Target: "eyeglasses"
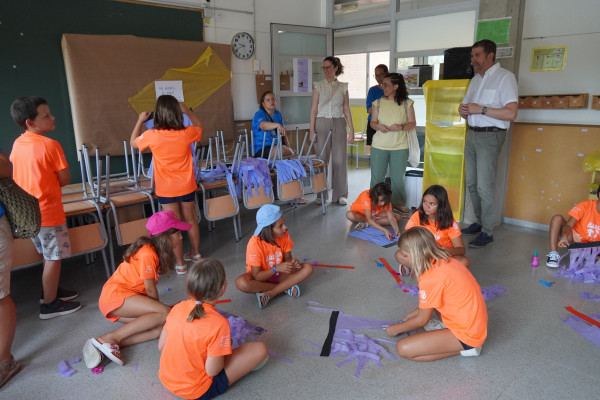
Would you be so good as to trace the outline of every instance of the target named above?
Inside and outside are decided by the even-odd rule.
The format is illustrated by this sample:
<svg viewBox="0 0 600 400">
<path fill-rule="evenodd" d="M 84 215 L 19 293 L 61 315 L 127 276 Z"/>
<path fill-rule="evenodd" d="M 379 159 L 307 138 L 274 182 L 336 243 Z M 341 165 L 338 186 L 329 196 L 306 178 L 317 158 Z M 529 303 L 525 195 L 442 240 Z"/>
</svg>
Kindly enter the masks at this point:
<svg viewBox="0 0 600 400">
<path fill-rule="evenodd" d="M 323 71 L 328 70 L 332 68 L 334 68 L 334 66 L 333 65 L 329 65 L 327 66 L 322 66 L 321 68 Z"/>
</svg>

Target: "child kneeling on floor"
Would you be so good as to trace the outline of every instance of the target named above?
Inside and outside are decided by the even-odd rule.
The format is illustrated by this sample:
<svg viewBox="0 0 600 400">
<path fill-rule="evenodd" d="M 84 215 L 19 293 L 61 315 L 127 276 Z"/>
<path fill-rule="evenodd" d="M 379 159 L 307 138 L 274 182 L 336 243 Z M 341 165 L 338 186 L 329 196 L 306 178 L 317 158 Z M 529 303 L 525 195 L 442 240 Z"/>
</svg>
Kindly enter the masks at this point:
<svg viewBox="0 0 600 400">
<path fill-rule="evenodd" d="M 225 293 L 227 283 L 224 266 L 219 260 L 207 258 L 192 264 L 188 271 L 186 284 L 189 299 L 176 304 L 168 316 L 158 342 L 158 348 L 161 352 L 159 377 L 163 385 L 173 394 L 186 399 L 210 399 L 224 393 L 229 386 L 251 371 L 259 369 L 267 362 L 268 350 L 263 342 L 248 342 L 232 350 L 229 321 L 215 310 L 216 301 Z"/>
<path fill-rule="evenodd" d="M 116 330 L 86 341 L 83 350 L 84 360 L 88 368 L 96 368 L 100 363 L 103 355 L 119 365 L 125 364 L 119 348 L 156 339 L 158 339 L 171 307 L 160 302 L 156 285 L 161 274 L 167 274 L 174 269 L 175 257 L 172 250 L 170 236 L 182 230 L 189 230 L 191 225 L 177 219 L 171 210 L 159 212 L 151 216 L 146 224 L 150 237 L 144 236 L 139 238 L 125 252 L 123 261 L 115 272 L 104 285 L 99 300 L 99 308 L 108 320 L 125 324 Z"/>
<path fill-rule="evenodd" d="M 566 248 L 570 243 L 591 242 L 600 241 L 600 185 L 596 192 L 597 200 L 589 200 L 579 203 L 568 212 L 569 218 L 567 221 L 562 215 L 557 214 L 552 217 L 550 224 L 549 234 L 550 238 L 550 252 L 546 264 L 547 267 L 558 268 L 560 256 L 558 252 L 558 247 Z"/>
<path fill-rule="evenodd" d="M 259 209 L 256 216 L 257 227 L 247 246 L 246 259 L 246 272 L 236 279 L 235 284 L 240 291 L 248 293 L 256 293 L 259 308 L 264 308 L 272 298 L 283 292 L 294 298 L 301 296 L 298 284 L 308 278 L 313 273 L 313 266 L 309 263 L 300 263 L 297 258 L 292 258 L 291 251 L 294 244 L 287 230 L 280 207 L 272 204 L 266 204 Z"/>
<path fill-rule="evenodd" d="M 355 202 L 351 205 L 350 210 L 346 214 L 346 218 L 352 222 L 357 222 L 356 229 L 362 229 L 368 226 L 371 226 L 383 232 L 387 239 L 392 239 L 392 234 L 385 228 L 381 225 L 391 225 L 394 230 L 394 235 L 398 237 L 399 233 L 398 223 L 401 219 L 400 215 L 393 212 L 391 203 L 392 193 L 390 186 L 386 182 L 381 182 L 372 187 L 370 190 L 366 190 L 361 193 Z"/>
<path fill-rule="evenodd" d="M 439 247 L 430 231 L 423 227 L 414 227 L 401 236 L 398 243 L 399 249 L 396 253 L 396 260 L 405 259 L 418 281 L 419 293 L 419 307 L 404 317 L 404 321 L 388 326 L 386 331 L 391 337 L 423 327 L 427 331 L 409 336 L 398 341 L 396 346 L 398 354 L 405 358 L 416 361 L 432 361 L 457 355 L 470 356 L 478 356 L 487 335 L 487 311 L 480 287 L 470 272 L 462 263 L 450 257 L 447 252 Z M 434 310 L 441 314 L 441 322 L 431 319 Z"/>
</svg>

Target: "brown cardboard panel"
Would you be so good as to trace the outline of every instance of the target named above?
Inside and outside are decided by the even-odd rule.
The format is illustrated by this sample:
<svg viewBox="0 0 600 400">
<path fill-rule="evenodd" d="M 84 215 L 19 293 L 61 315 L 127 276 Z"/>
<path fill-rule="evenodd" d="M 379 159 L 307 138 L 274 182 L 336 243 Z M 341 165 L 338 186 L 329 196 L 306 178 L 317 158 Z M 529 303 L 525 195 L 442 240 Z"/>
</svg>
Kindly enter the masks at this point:
<svg viewBox="0 0 600 400">
<path fill-rule="evenodd" d="M 510 155 L 505 211 L 505 217 L 548 225 L 553 214 L 565 214 L 576 204 L 587 199 L 587 187 L 591 178 L 591 173 L 584 173 L 582 167 L 583 155 L 597 150 L 600 143 L 600 126 L 516 123 L 513 128 Z"/>
<path fill-rule="evenodd" d="M 77 147 L 84 143 L 92 152 L 95 147 L 99 148 L 102 154 L 123 155 L 123 140 L 129 140 L 133 128 L 137 120 L 137 114 L 129 104 L 127 99 L 137 93 L 146 85 L 161 77 L 168 68 L 187 68 L 193 65 L 209 45 L 230 70 L 231 68 L 231 46 L 213 43 L 134 37 L 129 35 L 99 35 L 63 34 L 62 45 Z M 231 80 L 224 85 L 208 100 L 193 110 L 203 124 L 204 132 L 202 142 L 206 145 L 208 136 L 214 136 L 216 130 L 223 130 L 226 140 L 232 140 L 234 135 L 233 118 L 233 104 L 231 94 Z"/>
</svg>

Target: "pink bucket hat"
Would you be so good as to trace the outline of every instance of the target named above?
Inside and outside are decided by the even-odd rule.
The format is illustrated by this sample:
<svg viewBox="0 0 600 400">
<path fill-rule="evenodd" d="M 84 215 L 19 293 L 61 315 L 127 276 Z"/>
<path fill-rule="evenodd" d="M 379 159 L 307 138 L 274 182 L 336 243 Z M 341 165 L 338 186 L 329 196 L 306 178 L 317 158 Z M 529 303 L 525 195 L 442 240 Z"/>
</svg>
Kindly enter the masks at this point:
<svg viewBox="0 0 600 400">
<path fill-rule="evenodd" d="M 192 227 L 190 224 L 180 221 L 171 210 L 164 210 L 156 213 L 149 218 L 147 222 L 146 227 L 151 237 L 152 236 L 165 232 L 171 228 L 175 228 L 179 230 L 188 230 Z"/>
</svg>

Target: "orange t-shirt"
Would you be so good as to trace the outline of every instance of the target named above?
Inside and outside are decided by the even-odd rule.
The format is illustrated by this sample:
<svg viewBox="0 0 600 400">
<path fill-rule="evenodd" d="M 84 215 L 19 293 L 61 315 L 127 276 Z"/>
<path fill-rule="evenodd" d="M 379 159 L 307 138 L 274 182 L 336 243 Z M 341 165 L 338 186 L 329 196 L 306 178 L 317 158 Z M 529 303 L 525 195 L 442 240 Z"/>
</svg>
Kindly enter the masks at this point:
<svg viewBox="0 0 600 400">
<path fill-rule="evenodd" d="M 369 194 L 369 190 L 364 190 L 366 191 L 361 192 L 356 201 L 353 202 L 349 210 L 356 212 L 360 214 L 365 215 L 365 210 L 370 210 L 372 216 L 378 215 L 381 211 L 386 210 L 391 210 L 391 203 L 384 206 L 376 206 L 374 211 Z"/>
<path fill-rule="evenodd" d="M 13 180 L 28 193 L 38 198 L 42 217 L 42 227 L 62 225 L 66 220 L 62 203 L 62 192 L 57 173 L 68 167 L 64 152 L 58 141 L 36 133 L 27 131 L 14 141 L 10 159 L 13 165 Z"/>
<path fill-rule="evenodd" d="M 147 295 L 144 282 L 147 279 L 153 279 L 158 283 L 159 277 L 157 270 L 159 263 L 159 258 L 153 246 L 146 244 L 139 249 L 130 259 L 130 262 L 123 261 L 115 272 L 104 285 L 99 300 L 99 306 L 100 310 L 106 318 L 114 322 L 120 317 L 114 316 L 108 316 L 108 314 L 122 306 L 126 298 L 136 295 Z"/>
<path fill-rule="evenodd" d="M 437 220 L 434 226 L 431 222 L 422 226 L 418 209 L 410 218 L 405 227 L 405 230 L 408 230 L 413 227 L 417 226 L 421 226 L 425 228 L 430 231 L 433 235 L 437 243 L 442 247 L 453 248 L 452 239 L 456 238 L 461 236 L 461 232 L 457 223 L 453 218 L 453 223 L 451 227 L 443 230 L 438 229 L 438 225 Z"/>
<path fill-rule="evenodd" d="M 443 324 L 462 342 L 473 347 L 482 346 L 487 336 L 487 326 L 488 318 L 487 311 L 480 287 L 474 277 L 464 265 L 451 257 L 449 263 L 442 259 L 439 265 L 435 265 L 420 276 L 418 280 L 419 294 L 419 308 L 435 308 L 441 315 Z"/>
<path fill-rule="evenodd" d="M 251 272 L 251 266 L 261 266 L 261 270 L 268 270 L 282 262 L 284 253 L 291 252 L 294 244 L 287 230 L 283 238 L 275 238 L 275 242 L 281 247 L 268 243 L 253 235 L 249 241 L 247 246 L 246 259 L 246 268 L 247 272 Z"/>
<path fill-rule="evenodd" d="M 203 395 L 212 384 L 213 378 L 206 374 L 205 366 L 207 357 L 213 357 L 224 356 L 232 353 L 229 321 L 215 310 L 214 306 L 204 303 L 205 317 L 187 323 L 187 317 L 195 305 L 194 300 L 186 300 L 175 305 L 167 317 L 164 329 L 167 335 L 165 345 L 162 351 L 158 375 L 164 387 L 177 396 L 187 399 L 195 399 Z"/>
<path fill-rule="evenodd" d="M 149 147 L 153 153 L 154 167 L 154 176 L 157 195 L 163 197 L 173 197 L 185 195 L 194 192 L 197 188 L 193 167 L 192 155 L 190 149 L 190 144 L 200 141 L 202 133 L 201 127 L 189 126 L 182 130 L 161 130 L 151 129 L 146 131 L 136 139 L 136 143 L 140 150 L 144 150 Z"/>
<path fill-rule="evenodd" d="M 581 238 L 581 242 L 591 242 L 600 240 L 600 214 L 596 208 L 598 200 L 588 200 L 578 204 L 569 211 L 568 215 L 572 217 L 577 221 L 573 228 Z"/>
</svg>

